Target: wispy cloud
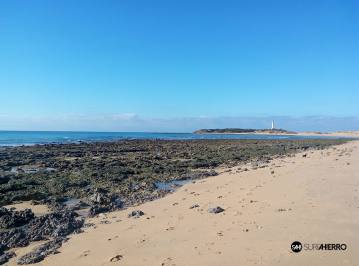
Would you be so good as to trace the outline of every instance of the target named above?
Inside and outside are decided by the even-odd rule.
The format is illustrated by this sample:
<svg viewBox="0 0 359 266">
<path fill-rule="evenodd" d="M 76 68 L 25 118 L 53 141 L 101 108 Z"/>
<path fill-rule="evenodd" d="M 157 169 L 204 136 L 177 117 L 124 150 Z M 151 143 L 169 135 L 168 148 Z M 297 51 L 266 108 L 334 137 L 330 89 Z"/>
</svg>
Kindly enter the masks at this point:
<svg viewBox="0 0 359 266">
<path fill-rule="evenodd" d="M 63 130 L 86 131 L 140 131 L 163 132 L 191 132 L 200 128 L 224 128 L 228 127 L 247 128 L 269 128 L 272 119 L 274 119 L 278 128 L 282 128 L 297 131 L 326 131 L 349 130 L 359 130 L 359 117 L 310 116 L 302 117 L 280 116 L 261 116 L 253 117 L 249 116 L 231 117 L 210 117 L 206 116 L 192 117 L 163 118 L 143 117 L 133 113 L 121 113 L 119 114 L 96 114 L 92 115 L 86 114 L 69 114 L 45 116 L 32 116 L 28 115 L 16 116 L 12 116 L 5 114 L 0 114 L 0 130 Z"/>
</svg>

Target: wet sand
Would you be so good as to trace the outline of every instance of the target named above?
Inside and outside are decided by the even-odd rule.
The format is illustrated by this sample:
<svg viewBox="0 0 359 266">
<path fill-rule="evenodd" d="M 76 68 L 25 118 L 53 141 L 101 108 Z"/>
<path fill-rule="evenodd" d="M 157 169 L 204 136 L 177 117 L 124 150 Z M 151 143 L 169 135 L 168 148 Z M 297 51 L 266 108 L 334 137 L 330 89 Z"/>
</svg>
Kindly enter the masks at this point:
<svg viewBox="0 0 359 266">
<path fill-rule="evenodd" d="M 250 165 L 234 168 L 229 171 L 222 169 L 222 174 L 185 185 L 166 197 L 125 210 L 104 214 L 87 221 L 96 225 L 85 229 L 84 233 L 71 236 L 70 240 L 61 247 L 58 254 L 49 256 L 36 265 L 197 265 L 356 265 L 359 259 L 359 141 L 353 141 L 348 143 L 323 150 L 298 154 L 284 159 L 276 159 L 263 168 L 252 169 Z M 347 243 L 347 251 L 303 251 L 297 254 L 290 251 L 290 244 L 296 240 L 306 243 Z M 140 209 L 146 214 L 138 218 L 127 218 L 128 212 Z M 226 210 L 219 214 L 208 213 L 208 208 L 220 206 Z M 15 265 L 16 260 L 12 260 L 8 265 Z M 190 209 L 195 203 L 200 206 Z M 250 171 L 242 171 L 246 167 Z"/>
<path fill-rule="evenodd" d="M 35 216 L 40 216 L 51 212 L 47 205 L 39 204 L 36 205 L 34 204 L 30 201 L 25 201 L 23 202 L 16 203 L 12 204 L 3 206 L 9 209 L 10 208 L 14 208 L 18 211 L 21 211 L 27 209 L 31 209 Z"/>
</svg>

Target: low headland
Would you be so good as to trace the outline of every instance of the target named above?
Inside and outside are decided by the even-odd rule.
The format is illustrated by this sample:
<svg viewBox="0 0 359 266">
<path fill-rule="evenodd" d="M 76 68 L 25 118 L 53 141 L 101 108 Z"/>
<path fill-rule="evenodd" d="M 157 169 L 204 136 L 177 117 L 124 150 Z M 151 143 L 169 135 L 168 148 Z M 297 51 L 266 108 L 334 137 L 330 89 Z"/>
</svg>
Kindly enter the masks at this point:
<svg viewBox="0 0 359 266">
<path fill-rule="evenodd" d="M 284 130 L 285 129 L 252 129 L 232 128 L 225 128 L 221 129 L 220 128 L 216 129 L 200 129 L 193 132 L 195 134 L 269 134 L 273 135 L 282 134 L 293 135 L 298 134 L 297 132 Z"/>
<path fill-rule="evenodd" d="M 217 128 L 215 129 L 200 129 L 193 132 L 195 134 L 250 134 L 257 135 L 255 134 L 262 135 L 292 135 L 303 136 L 333 137 L 355 138 L 359 138 L 359 131 L 335 131 L 331 132 L 309 131 L 303 131 L 299 132 L 282 129 L 275 129 L 277 128 L 269 129 L 256 129 L 234 128 Z"/>
</svg>

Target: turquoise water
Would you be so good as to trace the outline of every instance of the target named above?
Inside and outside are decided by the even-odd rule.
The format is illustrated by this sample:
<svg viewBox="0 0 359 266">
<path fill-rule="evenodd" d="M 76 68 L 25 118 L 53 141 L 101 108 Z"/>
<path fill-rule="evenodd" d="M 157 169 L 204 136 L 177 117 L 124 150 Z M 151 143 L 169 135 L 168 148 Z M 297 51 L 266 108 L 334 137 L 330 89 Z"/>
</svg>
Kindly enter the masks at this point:
<svg viewBox="0 0 359 266">
<path fill-rule="evenodd" d="M 134 132 L 90 132 L 42 131 L 0 131 L 0 146 L 34 145 L 35 144 L 64 143 L 73 143 L 83 141 L 87 142 L 98 141 L 106 141 L 126 139 L 153 139 L 176 140 L 203 139 L 296 139 L 319 138 L 327 138 L 325 137 L 311 137 L 291 135 L 289 136 L 242 134 L 244 135 L 232 134 L 204 134 L 182 133 L 156 133 Z"/>
</svg>

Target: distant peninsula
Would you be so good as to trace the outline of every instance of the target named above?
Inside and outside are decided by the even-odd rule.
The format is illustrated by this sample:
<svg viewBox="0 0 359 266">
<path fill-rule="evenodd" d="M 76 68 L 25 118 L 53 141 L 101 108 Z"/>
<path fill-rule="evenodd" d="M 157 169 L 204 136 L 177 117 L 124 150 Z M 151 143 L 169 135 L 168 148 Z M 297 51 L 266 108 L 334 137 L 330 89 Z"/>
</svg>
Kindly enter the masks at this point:
<svg viewBox="0 0 359 266">
<path fill-rule="evenodd" d="M 221 129 L 200 129 L 193 132 L 195 134 L 297 134 L 297 132 L 289 131 L 282 129 L 252 129 L 232 128 L 225 128 Z"/>
</svg>

